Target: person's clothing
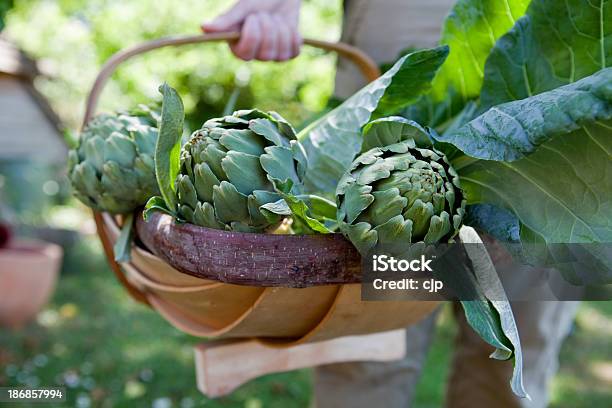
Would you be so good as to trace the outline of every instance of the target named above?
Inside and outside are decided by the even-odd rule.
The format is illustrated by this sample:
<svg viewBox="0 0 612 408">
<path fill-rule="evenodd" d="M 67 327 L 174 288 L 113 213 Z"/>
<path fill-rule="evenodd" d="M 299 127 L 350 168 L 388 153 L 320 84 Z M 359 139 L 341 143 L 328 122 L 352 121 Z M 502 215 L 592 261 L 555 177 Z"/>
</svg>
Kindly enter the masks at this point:
<svg viewBox="0 0 612 408">
<path fill-rule="evenodd" d="M 507 407 L 544 408 L 548 401 L 548 384 L 557 370 L 559 349 L 571 326 L 578 302 L 530 301 L 511 302 L 522 343 L 525 386 L 532 400 L 519 399 L 512 394 L 509 384 L 512 373 L 512 362 L 489 359 L 493 347 L 485 343 L 468 325 L 458 304 L 457 311 L 458 331 L 446 398 L 448 406 L 454 408 L 471 407 Z M 368 362 L 335 364 L 320 367 L 315 370 L 315 404 L 317 408 L 358 408 L 362 407 L 401 408 L 411 406 L 415 389 L 435 327 L 435 316 L 430 316 L 422 322 L 407 329 L 407 356 L 403 360 L 387 363 Z M 363 50 L 379 64 L 394 61 L 400 52 L 407 48 L 431 47 L 437 43 L 443 21 L 455 0 L 346 0 L 342 40 Z M 508 255 L 499 249 L 491 254 L 506 287 L 512 287 L 513 293 L 526 293 L 529 299 L 550 299 L 550 288 L 533 280 L 556 272 L 516 265 Z M 336 96 L 346 99 L 365 84 L 365 79 L 351 63 L 340 59 L 336 76 Z"/>
<path fill-rule="evenodd" d="M 470 328 L 461 312 L 457 313 L 458 331 L 446 398 L 448 407 L 509 407 L 544 408 L 548 401 L 547 385 L 557 370 L 559 349 L 571 326 L 577 307 L 577 302 L 531 301 L 512 303 L 522 345 L 524 360 L 524 382 L 532 401 L 516 398 L 509 387 L 513 363 L 489 359 L 492 349 Z M 435 317 L 431 316 L 408 330 L 407 357 L 401 361 L 386 363 L 370 362 L 346 363 L 319 367 L 315 371 L 315 404 L 317 408 L 404 408 L 410 406 L 421 370 L 435 327 Z M 393 62 L 402 50 L 413 47 L 420 48 L 436 45 L 444 18 L 454 4 L 454 0 L 345 0 L 342 41 L 357 46 L 379 63 Z M 351 63 L 341 59 L 338 66 L 335 95 L 346 99 L 365 84 L 365 79 Z M 548 279 L 550 271 L 534 268 L 531 279 L 514 280 L 511 273 L 502 277 L 505 285 L 511 285 L 516 294 L 522 290 L 535 300 L 534 283 L 541 279 Z M 498 269 L 511 271 L 517 267 L 506 254 L 492 254 Z"/>
<path fill-rule="evenodd" d="M 431 47 L 437 44 L 444 19 L 456 0 L 345 0 L 342 36 L 341 41 L 357 46 L 364 51 L 378 63 L 387 63 L 395 60 L 403 49 L 415 47 Z M 365 80 L 359 70 L 349 61 L 340 58 L 336 78 L 335 97 L 345 99 L 365 85 Z"/>
<path fill-rule="evenodd" d="M 315 368 L 314 387 L 316 408 L 334 408 L 409 407 L 431 340 L 436 321 L 437 313 L 434 313 L 422 321 L 412 326 L 407 329 L 407 351 L 406 358 L 392 362 L 357 362 L 334 364 Z"/>
<path fill-rule="evenodd" d="M 447 393 L 447 406 L 453 408 L 489 406 L 534 408 L 542 408 L 547 406 L 549 398 L 548 386 L 558 368 L 558 355 L 563 341 L 569 333 L 579 303 L 545 300 L 555 298 L 552 289 L 564 280 L 557 270 L 546 268 L 536 268 L 517 263 L 503 245 L 487 235 L 481 235 L 484 241 L 504 287 L 512 300 L 511 304 L 522 344 L 524 383 L 531 400 L 517 398 L 511 391 L 508 382 L 512 374 L 512 363 L 499 361 L 487 357 L 494 349 L 485 343 L 469 326 L 462 312 L 456 307 L 456 314 L 460 330 L 455 341 L 454 355 Z"/>
<path fill-rule="evenodd" d="M 450 408 L 500 407 L 505 408 L 543 408 L 547 406 L 549 398 L 548 386 L 558 367 L 558 353 L 563 341 L 570 330 L 578 303 L 549 301 L 533 302 L 512 302 L 521 341 L 524 361 L 524 384 L 532 400 L 520 399 L 513 394 L 509 385 L 513 367 L 511 361 L 500 361 L 489 358 L 493 348 L 482 340 L 469 326 L 459 305 L 456 311 L 458 329 L 446 396 L 446 406 Z M 315 408 L 404 408 L 412 406 L 415 389 L 433 336 L 437 314 L 433 314 L 420 323 L 407 329 L 407 354 L 404 359 L 390 363 L 368 362 L 345 363 L 322 366 L 315 369 Z"/>
<path fill-rule="evenodd" d="M 453 408 L 492 407 L 515 408 L 545 408 L 549 403 L 549 385 L 558 368 L 558 354 L 563 341 L 569 332 L 579 302 L 533 301 L 511 302 L 522 344 L 524 383 L 531 400 L 518 398 L 512 393 L 509 383 L 512 374 L 513 366 L 511 361 L 500 361 L 488 358 L 493 348 L 484 342 L 468 325 L 461 310 L 456 313 L 459 326 L 459 331 L 455 340 L 455 347 L 446 396 L 446 407 Z M 403 408 L 407 405 L 396 405 Z"/>
</svg>

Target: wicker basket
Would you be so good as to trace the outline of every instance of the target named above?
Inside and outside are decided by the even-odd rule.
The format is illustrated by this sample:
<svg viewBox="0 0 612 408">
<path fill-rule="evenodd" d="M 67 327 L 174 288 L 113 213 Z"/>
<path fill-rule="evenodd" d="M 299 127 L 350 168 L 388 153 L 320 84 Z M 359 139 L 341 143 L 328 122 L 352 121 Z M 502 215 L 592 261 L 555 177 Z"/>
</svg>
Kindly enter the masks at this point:
<svg viewBox="0 0 612 408">
<path fill-rule="evenodd" d="M 143 245 L 132 248 L 132 262 L 119 265 L 114 260 L 112 248 L 119 235 L 119 220 L 108 214 L 94 213 L 96 224 L 108 260 L 117 277 L 135 299 L 151 306 L 176 328 L 192 335 L 210 338 L 257 338 L 271 345 L 287 346 L 351 335 L 372 333 L 405 327 L 422 319 L 437 307 L 437 302 L 429 301 L 395 302 L 365 302 L 361 300 L 359 279 L 360 259 L 352 245 L 339 234 L 303 236 L 289 236 L 262 234 L 232 233 L 189 225 L 176 225 L 167 215 L 155 214 L 147 224 L 138 216 L 137 231 Z M 120 63 L 136 55 L 161 47 L 215 41 L 230 41 L 238 39 L 237 33 L 159 39 L 116 53 L 105 65 L 96 80 L 89 96 L 84 121 L 84 126 L 93 115 L 101 92 L 107 80 Z M 345 44 L 324 42 L 306 39 L 305 44 L 333 51 L 355 63 L 369 81 L 376 79 L 380 73 L 375 63 L 361 51 Z M 253 259 L 252 267 L 236 265 L 236 260 Z M 204 249 L 211 244 L 210 252 Z M 268 266 L 275 261 L 274 269 Z M 218 263 L 213 263 L 212 253 Z"/>
</svg>

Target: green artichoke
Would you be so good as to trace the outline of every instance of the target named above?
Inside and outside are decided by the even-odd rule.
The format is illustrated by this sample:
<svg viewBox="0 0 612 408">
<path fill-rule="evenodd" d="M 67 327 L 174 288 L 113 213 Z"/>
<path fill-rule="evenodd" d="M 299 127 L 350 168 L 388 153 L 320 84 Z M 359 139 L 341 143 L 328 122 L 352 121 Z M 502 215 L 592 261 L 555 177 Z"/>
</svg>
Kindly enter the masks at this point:
<svg viewBox="0 0 612 408">
<path fill-rule="evenodd" d="M 158 135 L 157 124 L 159 117 L 157 113 L 145 106 L 139 106 L 137 110 L 114 115 L 104 114 L 97 116 L 90 121 L 81 134 L 78 147 L 69 153 L 69 175 L 76 197 L 91 208 L 116 214 L 126 214 L 145 204 L 150 197 L 159 193 L 155 176 L 154 157 L 155 147 Z"/>
<path fill-rule="evenodd" d="M 413 137 L 384 147 L 375 147 L 357 157 L 339 182 L 336 192 L 339 227 L 363 255 L 379 250 L 392 253 L 398 249 L 403 250 L 410 244 L 420 243 L 431 244 L 450 241 L 459 231 L 465 211 L 465 202 L 457 174 L 444 155 L 430 146 L 424 146 L 421 136 L 419 146 Z"/>
<path fill-rule="evenodd" d="M 299 194 L 301 190 L 302 178 L 307 165 L 304 150 L 297 140 L 294 129 L 281 116 L 274 112 L 267 113 L 257 110 L 241 110 L 232 115 L 207 121 L 200 130 L 196 131 L 181 150 L 179 175 L 176 180 L 178 215 L 189 223 L 211 228 L 247 232 L 262 232 L 277 226 L 288 213 L 278 189 L 286 193 Z M 282 209 L 275 212 L 275 208 Z"/>
</svg>

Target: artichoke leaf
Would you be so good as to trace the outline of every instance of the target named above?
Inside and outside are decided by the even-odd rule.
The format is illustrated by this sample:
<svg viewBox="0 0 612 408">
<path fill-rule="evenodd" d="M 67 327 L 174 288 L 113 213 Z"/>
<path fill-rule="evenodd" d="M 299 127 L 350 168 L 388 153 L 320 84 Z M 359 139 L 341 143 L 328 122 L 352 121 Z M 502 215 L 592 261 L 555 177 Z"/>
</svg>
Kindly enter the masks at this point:
<svg viewBox="0 0 612 408">
<path fill-rule="evenodd" d="M 527 98 L 579 80 L 612 65 L 612 42 L 610 38 L 609 26 L 612 15 L 612 5 L 608 1 L 594 2 L 583 1 L 561 2 L 554 0 L 533 0 L 522 18 L 517 21 L 513 28 L 498 40 L 487 59 L 484 72 L 484 80 L 480 94 L 481 111 L 505 102 Z"/>
<path fill-rule="evenodd" d="M 194 213 L 194 209 L 191 207 L 187 205 L 180 205 L 179 208 L 178 212 L 180 217 L 189 223 L 194 223 L 195 218 Z"/>
<path fill-rule="evenodd" d="M 111 191 L 120 196 L 122 195 L 126 197 L 138 197 L 138 180 L 133 175 L 131 169 L 120 166 L 119 164 L 113 161 L 107 161 L 104 165 L 102 174 L 99 184 L 104 191 Z M 132 203 L 126 205 L 130 206 Z"/>
<path fill-rule="evenodd" d="M 372 228 L 371 224 L 364 222 L 360 222 L 356 224 L 347 224 L 339 220 L 341 227 L 360 254 L 364 256 L 370 252 L 378 244 L 378 232 Z"/>
<path fill-rule="evenodd" d="M 181 140 L 183 128 L 184 114 L 184 110 L 182 100 L 176 91 L 165 83 L 158 89 L 163 96 L 161 119 L 159 133 L 155 151 L 155 157 L 156 175 L 160 192 L 166 203 L 167 208 L 173 211 L 177 209 L 176 192 L 175 182 L 179 173 Z"/>
<path fill-rule="evenodd" d="M 254 119 L 249 122 L 249 129 L 255 133 L 265 138 L 275 146 L 284 146 L 288 147 L 289 143 L 286 136 L 282 134 L 272 121 L 264 119 Z M 292 138 L 295 138 L 295 135 L 292 135 Z"/>
<path fill-rule="evenodd" d="M 406 205 L 408 200 L 400 195 L 399 189 L 395 188 L 390 188 L 390 189 L 379 191 L 375 191 L 371 193 L 374 198 L 373 202 L 359 215 L 358 220 L 368 222 L 374 225 L 380 225 L 385 223 L 394 217 L 401 214 Z"/>
<path fill-rule="evenodd" d="M 427 129 L 415 122 L 399 116 L 392 116 L 374 120 L 365 125 L 363 132 L 363 141 L 361 151 L 364 152 L 376 147 L 382 147 L 398 143 L 412 138 L 418 146 L 432 146 L 432 140 L 429 134 L 430 130 Z"/>
<path fill-rule="evenodd" d="M 221 229 L 225 229 L 224 224 L 218 221 L 216 217 L 214 208 L 210 203 L 206 202 L 203 203 L 199 202 L 194 212 L 194 223 L 198 225 L 204 226 L 210 228 Z"/>
<path fill-rule="evenodd" d="M 157 189 L 156 180 L 147 176 L 151 174 L 154 174 L 155 168 L 154 160 L 152 156 L 146 155 L 138 155 L 134 160 L 134 170 L 137 172 L 139 181 L 147 184 L 151 183 L 155 183 L 154 189 Z"/>
<path fill-rule="evenodd" d="M 290 148 L 278 146 L 270 146 L 265 148 L 265 154 L 261 155 L 259 159 L 263 168 L 268 175 L 273 179 L 282 181 L 289 180 L 293 181 L 293 186 L 297 186 L 299 182 L 295 164 L 293 158 L 293 154 Z"/>
<path fill-rule="evenodd" d="M 177 181 L 177 191 L 179 200 L 183 203 L 188 205 L 192 210 L 196 208 L 198 201 L 196 190 L 189 177 L 185 175 L 179 175 Z"/>
<path fill-rule="evenodd" d="M 149 126 L 140 126 L 138 130 L 133 132 L 132 133 L 137 150 L 140 155 L 148 156 L 153 157 L 155 152 L 155 143 L 152 141 L 156 141 L 158 137 L 158 130 Z"/>
<path fill-rule="evenodd" d="M 457 160 L 462 166 L 457 169 L 469 204 L 490 204 L 512 211 L 521 222 L 521 239 L 526 243 L 576 243 L 607 242 L 611 240 L 609 193 L 612 189 L 612 178 L 601 176 L 610 170 L 612 146 L 609 135 L 612 124 L 612 68 L 607 68 L 591 76 L 571 84 L 523 100 L 506 103 L 491 109 L 461 128 L 453 135 L 444 136 L 443 140 L 453 144 L 470 156 L 471 160 Z M 509 117 L 514 119 L 515 127 L 503 127 Z"/>
<path fill-rule="evenodd" d="M 612 68 L 606 68 L 589 77 L 568 85 L 525 99 L 499 105 L 487 111 L 458 129 L 455 133 L 437 137 L 437 141 L 451 144 L 473 158 L 509 162 L 518 160 L 530 154 L 543 143 L 557 136 L 566 134 L 580 129 L 584 123 L 604 121 L 612 118 Z"/>
<path fill-rule="evenodd" d="M 249 120 L 250 119 L 236 116 L 237 115 L 243 115 L 245 111 L 246 112 L 255 112 L 254 110 L 252 111 L 241 110 L 236 112 L 233 115 L 227 116 L 218 121 L 223 125 L 227 125 L 224 127 L 231 127 L 229 126 L 235 127 L 235 125 L 244 125 L 248 126 Z M 254 116 L 257 117 L 259 116 Z"/>
<path fill-rule="evenodd" d="M 159 211 L 170 215 L 176 218 L 177 214 L 175 212 L 168 209 L 165 200 L 159 196 L 155 196 L 150 198 L 147 202 L 145 206 L 145 210 L 143 212 L 143 217 L 146 222 L 148 220 L 152 212 Z"/>
<path fill-rule="evenodd" d="M 246 196 L 238 191 L 234 185 L 226 181 L 221 181 L 220 186 L 213 186 L 213 205 L 215 210 L 216 218 L 223 223 L 228 223 L 236 221 L 243 222 L 248 224 L 250 218 L 248 211 L 248 200 Z"/>
<path fill-rule="evenodd" d="M 261 119 L 271 119 L 271 116 L 267 113 L 261 110 L 254 108 L 256 109 L 245 109 L 236 111 L 233 115 L 228 116 L 224 117 L 228 120 L 228 123 L 234 123 L 233 121 L 239 118 L 243 122 L 247 124 L 252 120 Z"/>
<path fill-rule="evenodd" d="M 438 242 L 446 235 L 451 231 L 451 224 L 449 215 L 447 212 L 443 212 L 438 215 L 433 215 L 430 220 L 429 227 L 423 241 L 427 244 L 434 244 Z"/>
<path fill-rule="evenodd" d="M 263 214 L 272 213 L 276 215 L 280 215 L 287 216 L 292 214 L 290 207 L 284 199 L 279 199 L 278 201 L 261 205 L 259 208 L 265 210 Z"/>
<path fill-rule="evenodd" d="M 254 190 L 265 190 L 269 188 L 269 183 L 260 163 L 260 158 L 256 156 L 236 151 L 229 151 L 226 155 L 221 164 L 224 171 L 227 176 L 227 180 L 241 193 L 245 195 L 249 194 Z"/>
<path fill-rule="evenodd" d="M 282 198 L 278 202 L 262 206 L 262 209 L 276 208 L 276 206 L 284 211 L 288 208 L 290 213 L 282 215 L 293 215 L 295 219 L 303 223 L 307 228 L 313 232 L 324 233 L 328 233 L 333 232 L 324 224 L 325 218 L 321 214 L 313 211 L 313 209 L 323 209 L 323 211 L 329 212 L 329 208 L 324 208 L 334 204 L 322 198 L 309 195 L 305 195 L 297 196 L 291 193 L 292 186 L 292 182 L 284 183 L 277 180 L 271 180 L 274 185 L 275 189 Z M 312 207 L 308 204 L 316 203 Z"/>
<path fill-rule="evenodd" d="M 324 234 L 333 232 L 323 222 L 314 217 L 309 207 L 306 202 L 298 197 L 291 194 L 281 194 L 294 217 L 301 221 L 311 230 L 317 233 L 322 233 Z"/>
<path fill-rule="evenodd" d="M 114 258 L 116 262 L 129 262 L 131 259 L 131 246 L 133 235 L 133 222 L 134 218 L 132 213 L 126 215 L 124 219 L 120 234 L 118 238 L 113 247 Z"/>
<path fill-rule="evenodd" d="M 200 156 L 196 162 L 197 163 L 207 163 L 214 174 L 219 180 L 227 179 L 227 175 L 224 170 L 222 164 L 223 159 L 225 158 L 227 153 L 221 145 L 217 143 L 210 143 L 200 152 Z"/>
<path fill-rule="evenodd" d="M 105 161 L 105 141 L 99 136 L 94 136 L 84 141 L 82 148 L 84 151 L 84 156 L 87 157 L 87 161 L 96 171 L 101 172 Z"/>
<path fill-rule="evenodd" d="M 344 192 L 344 197 L 340 196 L 338 198 L 342 200 L 340 204 L 341 211 L 339 215 L 340 219 L 346 217 L 349 223 L 353 223 L 361 214 L 368 207 L 374 202 L 375 198 L 371 193 L 372 191 L 372 186 L 368 186 L 355 183 L 347 187 Z"/>
<path fill-rule="evenodd" d="M 261 211 L 261 207 L 267 204 L 277 202 L 281 198 L 279 194 L 275 192 L 256 190 L 248 197 L 248 208 L 251 219 L 251 223 L 255 225 L 275 224 L 280 222 L 279 214 L 286 215 L 291 215 L 289 214 L 281 213 L 271 210 L 270 210 L 274 215 Z"/>
<path fill-rule="evenodd" d="M 358 175 L 357 179 L 357 183 L 364 185 L 367 185 L 376 182 L 376 181 L 388 178 L 390 175 L 392 170 L 394 170 L 394 166 L 392 162 L 389 162 L 383 159 L 380 159 L 366 167 L 362 168 Z"/>
<path fill-rule="evenodd" d="M 397 215 L 388 219 L 385 223 L 381 224 L 373 229 L 377 232 L 378 240 L 377 244 L 384 250 L 390 250 L 394 253 L 397 253 L 397 249 L 403 250 L 412 244 L 412 231 L 413 221 L 406 219 L 401 215 Z"/>
<path fill-rule="evenodd" d="M 207 163 L 201 163 L 194 166 L 194 170 L 195 186 L 198 198 L 202 201 L 210 203 L 213 201 L 213 187 L 219 185 L 220 181 L 214 174 L 210 168 Z"/>
<path fill-rule="evenodd" d="M 420 199 L 417 199 L 403 214 L 404 218 L 413 220 L 413 236 L 420 241 L 426 234 L 429 228 L 431 219 L 434 215 L 434 209 L 432 203 L 428 202 L 424 202 Z"/>
<path fill-rule="evenodd" d="M 264 153 L 264 149 L 266 146 L 266 142 L 263 137 L 256 137 L 251 130 L 230 129 L 226 129 L 219 140 L 220 144 L 224 146 L 229 151 L 235 151 L 245 153 L 251 155 L 258 156 Z"/>
<path fill-rule="evenodd" d="M 308 161 L 305 150 L 302 144 L 296 141 L 292 140 L 290 143 L 292 153 L 294 157 L 297 162 L 297 166 L 296 169 L 299 180 L 303 180 L 308 167 Z"/>
<path fill-rule="evenodd" d="M 73 184 L 76 191 L 85 192 L 86 195 L 90 197 L 96 197 L 103 192 L 102 191 L 96 170 L 89 162 L 81 162 L 74 167 L 72 176 Z"/>
<path fill-rule="evenodd" d="M 335 203 L 323 197 L 318 196 L 314 195 L 298 195 L 297 198 L 305 202 L 311 213 L 318 219 L 325 218 L 332 220 L 335 220 L 337 216 L 337 207 Z"/>
<path fill-rule="evenodd" d="M 137 153 L 136 146 L 132 140 L 118 132 L 113 132 L 105 142 L 103 152 L 104 162 L 112 161 L 116 162 L 123 167 L 131 167 L 134 159 Z"/>
<path fill-rule="evenodd" d="M 269 114 L 274 120 L 280 131 L 284 135 L 289 139 L 297 139 L 297 134 L 293 126 L 279 114 L 274 111 L 270 111 Z"/>
</svg>

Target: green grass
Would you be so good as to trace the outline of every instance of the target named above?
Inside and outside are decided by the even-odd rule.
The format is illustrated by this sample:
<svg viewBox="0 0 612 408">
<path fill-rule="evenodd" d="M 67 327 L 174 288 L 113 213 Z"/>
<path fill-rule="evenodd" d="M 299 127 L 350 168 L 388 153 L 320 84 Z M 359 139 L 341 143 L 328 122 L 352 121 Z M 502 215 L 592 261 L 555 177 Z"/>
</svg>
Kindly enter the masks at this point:
<svg viewBox="0 0 612 408">
<path fill-rule="evenodd" d="M 215 400 L 206 399 L 196 390 L 192 347 L 200 340 L 181 333 L 171 327 L 154 312 L 132 301 L 108 269 L 95 240 L 89 238 L 68 254 L 60 282 L 52 302 L 39 316 L 37 322 L 18 332 L 0 331 L 0 386 L 14 385 L 49 386 L 66 383 L 68 400 L 65 406 L 92 407 L 241 407 L 248 408 L 271 407 L 309 407 L 312 383 L 309 370 L 265 376 L 245 385 L 229 396 Z M 561 370 L 553 385 L 553 403 L 553 408 L 604 407 L 612 400 L 612 372 L 610 339 L 612 335 L 612 302 L 591 302 L 583 305 L 574 331 L 563 348 Z M 441 314 L 436 336 L 427 358 L 426 367 L 418 387 L 414 406 L 420 408 L 438 407 L 442 405 L 455 327 L 448 310 Z"/>
</svg>

